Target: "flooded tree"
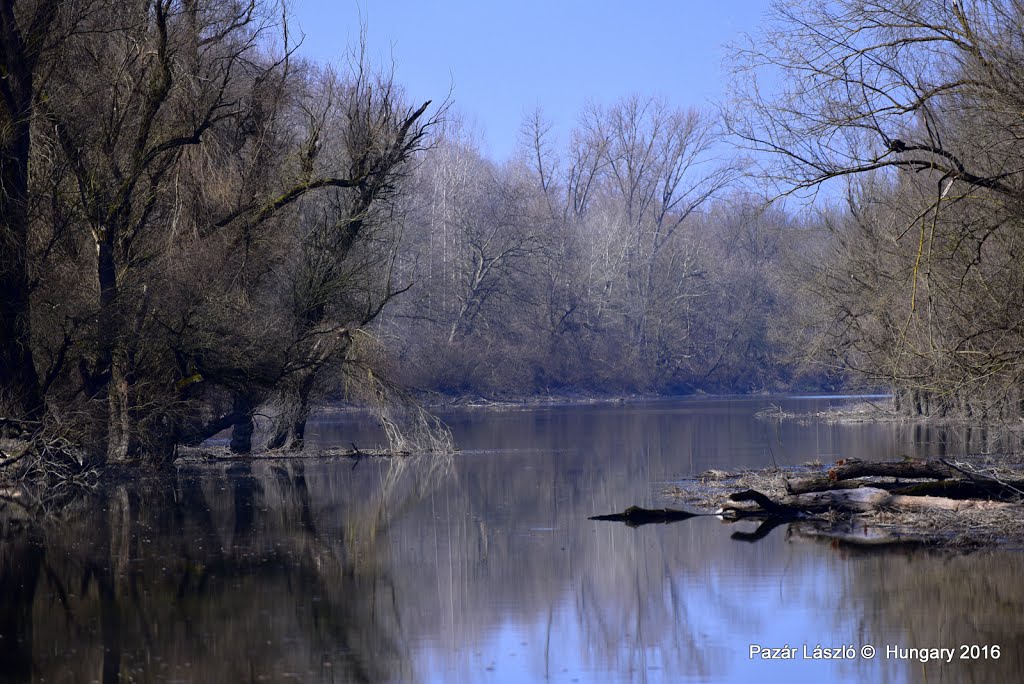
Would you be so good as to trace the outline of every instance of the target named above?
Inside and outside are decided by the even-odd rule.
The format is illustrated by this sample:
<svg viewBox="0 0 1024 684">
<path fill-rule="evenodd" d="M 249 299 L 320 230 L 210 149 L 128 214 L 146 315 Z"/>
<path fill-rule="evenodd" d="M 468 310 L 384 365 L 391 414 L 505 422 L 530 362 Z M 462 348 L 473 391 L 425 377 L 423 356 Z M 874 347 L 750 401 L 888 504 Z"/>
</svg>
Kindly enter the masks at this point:
<svg viewBox="0 0 1024 684">
<path fill-rule="evenodd" d="M 343 71 L 299 60 L 282 7 L 272 3 L 169 0 L 143 4 L 99 0 L 58 10 L 55 3 L 4 3 L 4 115 L 4 236 L 3 369 L 4 415 L 21 430 L 24 418 L 41 419 L 46 432 L 86 447 L 93 463 L 167 462 L 178 443 L 196 441 L 233 425 L 235 450 L 250 449 L 254 413 L 265 403 L 282 415 L 279 441 L 300 448 L 311 399 L 322 375 L 354 357 L 348 339 L 368 324 L 404 286 L 394 279 L 390 265 L 402 236 L 401 217 L 394 211 L 410 162 L 425 146 L 436 115 L 426 113 L 430 103 L 409 105 L 389 72 L 374 70 L 358 47 Z"/>
</svg>

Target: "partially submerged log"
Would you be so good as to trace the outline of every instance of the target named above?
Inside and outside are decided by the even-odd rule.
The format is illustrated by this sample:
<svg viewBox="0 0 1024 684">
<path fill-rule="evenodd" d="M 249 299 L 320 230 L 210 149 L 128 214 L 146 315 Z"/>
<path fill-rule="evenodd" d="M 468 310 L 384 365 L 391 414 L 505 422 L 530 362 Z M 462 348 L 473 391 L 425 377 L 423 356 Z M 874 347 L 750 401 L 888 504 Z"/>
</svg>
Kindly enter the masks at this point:
<svg viewBox="0 0 1024 684">
<path fill-rule="evenodd" d="M 1017 500 L 1024 498 L 1024 482 L 1016 481 L 1004 482 L 982 473 L 967 470 L 943 460 L 929 460 L 906 459 L 893 462 L 870 462 L 859 460 L 847 460 L 839 461 L 825 473 L 787 479 L 785 484 L 788 493 L 792 495 L 866 487 L 886 489 L 895 494 L 919 496 L 932 495 L 960 499 L 984 499 Z M 939 482 L 883 483 L 862 478 L 891 478 L 915 480 L 936 480 Z"/>
<path fill-rule="evenodd" d="M 734 493 L 729 497 L 730 501 L 736 503 L 751 502 L 756 506 L 753 508 L 749 506 L 739 507 L 735 506 L 723 507 L 723 511 L 730 511 L 738 514 L 755 512 L 759 509 L 764 513 L 777 517 L 785 518 L 798 517 L 803 512 L 799 509 L 784 503 L 777 503 L 762 493 L 752 489 Z"/>
<path fill-rule="evenodd" d="M 648 524 L 662 524 L 685 520 L 702 514 L 688 512 L 683 510 L 667 508 L 659 509 L 648 509 L 635 506 L 631 506 L 621 513 L 593 516 L 588 519 L 592 520 L 622 522 L 631 527 L 636 527 Z"/>
<path fill-rule="evenodd" d="M 883 489 L 872 487 L 862 487 L 855 489 L 848 489 L 806 493 L 784 498 L 783 505 L 808 513 L 821 513 L 829 511 L 860 513 L 879 511 L 896 511 L 915 512 L 936 511 L 993 510 L 1019 508 L 1016 504 L 1006 502 L 976 499 L 956 499 L 934 496 L 918 496 L 894 494 Z"/>
<path fill-rule="evenodd" d="M 1024 482 L 1015 481 L 1005 482 L 991 476 L 943 460 L 931 461 L 906 459 L 895 462 L 868 462 L 857 460 L 840 461 L 823 474 L 786 479 L 789 494 L 776 500 L 754 490 L 733 493 L 721 511 L 735 518 L 760 517 L 766 519 L 816 518 L 821 521 L 823 515 L 835 512 L 854 516 L 877 512 L 908 513 L 983 511 L 1011 511 L 1024 513 L 1020 502 L 1024 497 Z M 855 534 L 849 532 L 839 536 L 862 537 L 864 543 L 882 543 L 891 534 L 861 531 Z M 892 482 L 892 478 L 908 479 L 912 482 Z M 877 478 L 890 478 L 889 482 L 880 482 Z M 826 534 L 815 528 L 818 535 Z"/>
<path fill-rule="evenodd" d="M 928 461 L 913 459 L 891 462 L 869 462 L 857 459 L 846 459 L 838 462 L 823 474 L 787 479 L 786 486 L 789 493 L 794 494 L 835 489 L 844 481 L 866 477 L 891 477 L 905 479 L 940 479 L 955 478 L 960 474 L 943 461 Z"/>
<path fill-rule="evenodd" d="M 728 523 L 751 519 L 762 523 L 755 530 L 733 532 L 732 539 L 756 543 L 778 526 L 786 525 L 789 534 L 805 538 L 827 539 L 840 545 L 879 546 L 888 544 L 957 543 L 989 543 L 1002 538 L 1000 530 L 1024 518 L 1024 479 L 1000 479 L 993 474 L 975 471 L 971 466 L 943 460 L 929 461 L 906 459 L 894 462 L 841 461 L 822 474 L 788 478 L 788 494 L 768 495 L 752 488 L 732 493 L 716 513 Z M 633 506 L 622 513 L 591 517 L 595 520 L 619 521 L 631 526 L 684 520 L 703 514 L 671 509 L 647 509 Z M 774 490 L 781 484 L 776 478 L 747 478 Z M 738 481 L 740 476 L 714 478 L 717 488 L 726 480 Z M 1016 531 L 1018 537 L 1024 538 L 1024 532 Z"/>
</svg>

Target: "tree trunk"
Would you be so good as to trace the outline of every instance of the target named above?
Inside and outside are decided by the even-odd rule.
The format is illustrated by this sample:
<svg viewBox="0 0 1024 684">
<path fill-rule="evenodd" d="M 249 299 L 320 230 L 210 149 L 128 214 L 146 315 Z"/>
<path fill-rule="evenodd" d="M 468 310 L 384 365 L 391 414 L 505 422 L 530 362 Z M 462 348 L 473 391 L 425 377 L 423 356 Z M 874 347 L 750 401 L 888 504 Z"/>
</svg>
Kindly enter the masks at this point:
<svg viewBox="0 0 1024 684">
<path fill-rule="evenodd" d="M 23 260 L 23 256 L 15 255 L 12 259 L 6 251 L 0 259 L 4 264 L 0 267 L 0 331 L 0 414 L 17 419 L 37 420 L 44 409 L 31 347 L 30 310 L 27 281 L 22 265 L 14 263 Z M 5 225 L 2 240 L 7 241 L 10 233 Z M 0 214 L 5 213 L 5 208 L 0 205 Z"/>
<path fill-rule="evenodd" d="M 102 431 L 101 450 L 107 463 L 124 463 L 128 461 L 131 426 L 130 395 L 131 370 L 129 354 L 125 348 L 120 311 L 118 275 L 114 252 L 114 232 L 112 228 L 93 227 L 102 238 L 97 241 L 97 276 L 99 291 L 99 309 L 97 319 L 100 351 L 95 376 L 107 379 L 100 386 L 98 398 L 104 404 L 105 424 Z"/>
<path fill-rule="evenodd" d="M 1018 511 L 1022 508 L 1015 503 L 977 499 L 955 499 L 937 496 L 919 496 L 895 494 L 884 489 L 872 487 L 861 487 L 854 489 L 833 490 L 786 496 L 777 503 L 760 492 L 749 490 L 735 494 L 729 498 L 737 503 L 726 503 L 720 512 L 733 514 L 739 517 L 771 517 L 794 518 L 808 514 L 820 514 L 832 511 L 852 513 L 866 513 L 878 511 L 912 512 L 982 510 L 1005 510 Z"/>
<path fill-rule="evenodd" d="M 111 377 L 107 392 L 107 401 L 108 419 L 106 445 L 107 463 L 127 463 L 131 458 L 131 428 L 132 424 L 130 388 L 131 376 L 129 365 L 130 362 L 123 350 L 117 349 L 111 367 Z"/>
<path fill-rule="evenodd" d="M 304 437 L 307 419 L 308 415 L 304 414 L 297 419 L 293 424 L 291 434 L 291 440 L 288 445 L 289 451 L 301 451 L 304 447 Z"/>
<path fill-rule="evenodd" d="M 0 88 L 0 128 L 3 132 L 0 148 L 0 414 L 19 419 L 36 419 L 42 414 L 43 402 L 31 347 L 31 310 L 28 266 L 28 172 L 31 137 L 34 55 L 32 45 L 26 45 L 14 15 L 13 3 L 3 2 L 0 6 L 0 62 L 4 65 Z"/>
<path fill-rule="evenodd" d="M 789 494 L 797 494 L 834 489 L 838 487 L 837 483 L 854 478 L 867 477 L 890 477 L 914 479 L 920 478 L 941 479 L 954 478 L 962 474 L 940 461 L 909 460 L 898 462 L 873 462 L 850 459 L 840 462 L 828 470 L 826 474 L 786 479 L 786 487 Z"/>
<path fill-rule="evenodd" d="M 230 444 L 230 450 L 237 454 L 247 454 L 252 452 L 252 437 L 255 430 L 255 424 L 253 416 L 254 409 L 252 399 L 243 392 L 235 392 L 232 415 L 234 420 Z"/>
<path fill-rule="evenodd" d="M 292 451 L 301 451 L 304 447 L 306 425 L 310 411 L 310 400 L 316 379 L 316 368 L 306 372 L 300 381 L 295 394 L 296 405 L 292 409 L 291 415 L 287 415 L 281 420 L 273 437 L 267 444 L 267 449 L 280 449 L 287 444 L 287 448 Z"/>
<path fill-rule="evenodd" d="M 298 412 L 292 426 L 292 430 L 291 441 L 288 448 L 293 451 L 301 451 L 304 447 L 304 441 L 306 425 L 310 411 L 310 398 L 316 377 L 315 373 L 311 372 L 303 378 L 298 389 Z"/>
<path fill-rule="evenodd" d="M 275 432 L 273 437 L 267 442 L 267 448 L 271 450 L 279 449 L 286 444 L 289 436 L 288 428 L 284 426 L 280 426 Z"/>
<path fill-rule="evenodd" d="M 783 504 L 806 512 L 825 512 L 831 510 L 854 512 L 869 512 L 879 510 L 887 510 L 917 512 L 942 510 L 947 511 L 960 511 L 974 509 L 995 510 L 1000 509 L 1013 510 L 1021 508 L 1016 504 L 1004 502 L 970 499 L 956 499 L 934 496 L 915 496 L 894 494 L 882 489 L 870 487 L 862 487 L 857 489 L 807 493 L 784 498 Z"/>
</svg>

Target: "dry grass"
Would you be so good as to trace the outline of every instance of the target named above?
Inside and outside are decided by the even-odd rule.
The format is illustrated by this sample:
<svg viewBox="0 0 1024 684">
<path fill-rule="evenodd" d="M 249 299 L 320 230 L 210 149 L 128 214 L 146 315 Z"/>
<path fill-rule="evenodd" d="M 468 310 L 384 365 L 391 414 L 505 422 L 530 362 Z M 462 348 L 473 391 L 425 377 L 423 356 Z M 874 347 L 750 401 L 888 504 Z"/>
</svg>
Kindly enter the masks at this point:
<svg viewBox="0 0 1024 684">
<path fill-rule="evenodd" d="M 707 511 L 718 510 L 732 492 L 748 489 L 754 489 L 774 498 L 780 498 L 786 495 L 785 479 L 799 473 L 793 469 L 770 468 L 761 470 L 726 471 L 714 469 L 706 471 L 680 484 L 670 486 L 663 491 L 664 495 L 683 501 Z"/>
<path fill-rule="evenodd" d="M 908 421 L 909 417 L 899 414 L 892 408 L 891 401 L 879 402 L 862 401 L 858 403 L 834 407 L 819 411 L 800 413 L 783 410 L 780 406 L 774 405 L 760 411 L 755 415 L 759 418 L 767 420 L 791 420 L 803 423 L 815 422 L 840 423 L 881 422 Z"/>
</svg>

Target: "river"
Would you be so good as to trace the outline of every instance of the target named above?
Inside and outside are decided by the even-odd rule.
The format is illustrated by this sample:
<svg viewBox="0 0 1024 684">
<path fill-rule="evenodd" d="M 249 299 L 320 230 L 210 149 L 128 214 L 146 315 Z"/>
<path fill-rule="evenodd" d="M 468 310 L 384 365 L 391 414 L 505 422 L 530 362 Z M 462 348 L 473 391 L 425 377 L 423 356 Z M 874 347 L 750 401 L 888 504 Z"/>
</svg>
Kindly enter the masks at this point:
<svg viewBox="0 0 1024 684">
<path fill-rule="evenodd" d="M 754 544 L 730 538 L 739 527 L 710 517 L 633 529 L 587 518 L 629 507 L 677 505 L 662 494 L 666 487 L 707 469 L 789 465 L 847 457 L 882 459 L 1003 449 L 982 431 L 952 433 L 923 426 L 760 421 L 753 414 L 771 404 L 798 411 L 818 411 L 847 398 L 759 397 L 687 399 L 521 409 L 458 409 L 443 414 L 462 450 L 450 459 L 308 459 L 182 466 L 175 475 L 111 485 L 36 528 L 9 520 L 0 548 L 0 681 L 282 682 L 409 682 L 1016 681 L 1024 670 L 1024 554 L 1010 550 L 962 552 L 907 548 L 872 552 L 798 539 L 781 527 Z M 318 417 L 309 427 L 313 443 L 372 446 L 381 439 L 371 419 L 357 412 Z M 818 644 L 844 658 L 812 659 Z M 786 657 L 767 660 L 754 645 Z"/>
</svg>

